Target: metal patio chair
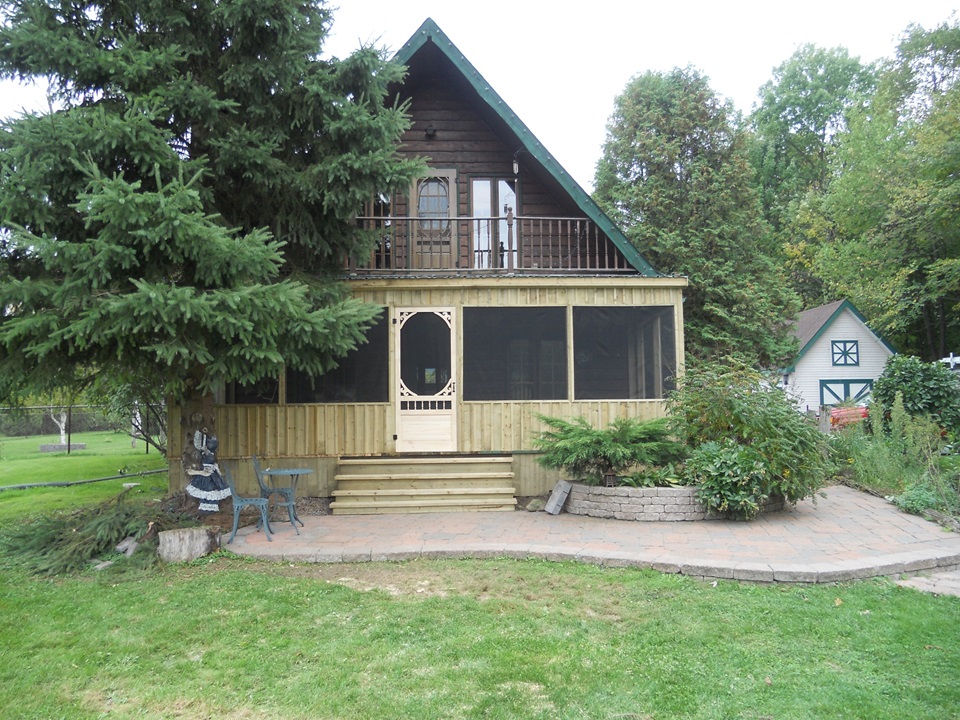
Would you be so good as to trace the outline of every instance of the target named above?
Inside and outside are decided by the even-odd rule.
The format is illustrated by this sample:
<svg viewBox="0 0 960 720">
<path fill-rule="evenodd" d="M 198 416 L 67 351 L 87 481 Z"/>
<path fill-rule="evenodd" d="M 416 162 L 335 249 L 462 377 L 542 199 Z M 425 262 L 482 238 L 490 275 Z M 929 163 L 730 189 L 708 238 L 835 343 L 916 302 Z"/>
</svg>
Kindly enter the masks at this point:
<svg viewBox="0 0 960 720">
<path fill-rule="evenodd" d="M 237 491 L 229 468 L 223 467 L 223 476 L 231 492 L 233 507 L 233 529 L 227 544 L 232 543 L 238 528 L 240 511 L 247 506 L 258 508 L 261 517 L 257 527 L 263 526 L 268 540 L 272 542 L 272 533 L 269 522 L 268 511 L 269 499 L 261 497 L 243 497 Z"/>
</svg>

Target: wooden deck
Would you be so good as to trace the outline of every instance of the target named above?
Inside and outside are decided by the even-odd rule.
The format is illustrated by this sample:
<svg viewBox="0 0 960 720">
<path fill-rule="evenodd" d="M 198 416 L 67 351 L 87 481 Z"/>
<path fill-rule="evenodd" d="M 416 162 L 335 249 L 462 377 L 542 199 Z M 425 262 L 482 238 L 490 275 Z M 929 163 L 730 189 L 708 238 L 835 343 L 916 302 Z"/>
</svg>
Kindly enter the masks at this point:
<svg viewBox="0 0 960 720">
<path fill-rule="evenodd" d="M 512 457 L 497 455 L 462 457 L 411 456 L 340 459 L 331 509 L 334 515 L 484 511 L 512 511 L 516 504 Z"/>
</svg>

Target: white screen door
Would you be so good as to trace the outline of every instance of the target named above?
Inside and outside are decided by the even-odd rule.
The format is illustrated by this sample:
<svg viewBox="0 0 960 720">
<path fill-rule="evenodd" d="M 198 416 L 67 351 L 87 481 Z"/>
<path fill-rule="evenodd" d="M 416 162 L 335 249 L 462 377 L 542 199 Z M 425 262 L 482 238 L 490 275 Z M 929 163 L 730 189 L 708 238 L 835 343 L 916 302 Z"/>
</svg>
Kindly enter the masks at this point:
<svg viewBox="0 0 960 720">
<path fill-rule="evenodd" d="M 398 352 L 397 411 L 397 452 L 440 452 L 456 450 L 456 396 L 454 311 L 449 308 L 439 309 L 398 309 L 395 319 Z"/>
</svg>

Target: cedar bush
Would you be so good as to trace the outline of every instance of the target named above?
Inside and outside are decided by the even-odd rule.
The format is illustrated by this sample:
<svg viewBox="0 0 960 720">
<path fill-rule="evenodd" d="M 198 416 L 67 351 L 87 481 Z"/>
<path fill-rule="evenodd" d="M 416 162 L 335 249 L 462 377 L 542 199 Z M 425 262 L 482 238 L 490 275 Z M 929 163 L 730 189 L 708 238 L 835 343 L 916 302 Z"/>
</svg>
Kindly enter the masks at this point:
<svg viewBox="0 0 960 720">
<path fill-rule="evenodd" d="M 600 484 L 607 475 L 621 476 L 638 466 L 662 465 L 676 460 L 682 456 L 682 447 L 671 438 L 666 419 L 642 420 L 635 418 L 622 418 L 614 420 L 605 428 L 595 428 L 583 417 L 576 417 L 572 421 L 540 415 L 539 419 L 551 429 L 539 431 L 532 444 L 544 453 L 537 460 L 543 467 L 563 470 L 570 478 L 589 484 Z"/>
</svg>

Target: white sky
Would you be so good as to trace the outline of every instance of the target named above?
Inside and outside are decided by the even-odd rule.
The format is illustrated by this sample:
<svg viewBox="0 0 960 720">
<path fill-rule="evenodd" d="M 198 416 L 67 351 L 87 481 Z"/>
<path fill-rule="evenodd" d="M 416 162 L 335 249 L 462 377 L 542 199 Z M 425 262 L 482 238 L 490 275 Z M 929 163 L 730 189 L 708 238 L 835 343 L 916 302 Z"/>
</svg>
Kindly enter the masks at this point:
<svg viewBox="0 0 960 720">
<path fill-rule="evenodd" d="M 957 0 L 810 0 L 788 3 L 781 0 L 589 0 L 514 0 L 503 5 L 452 0 L 419 11 L 399 0 L 340 0 L 334 15 L 333 33 L 324 49 L 327 54 L 343 57 L 364 42 L 397 51 L 429 15 L 569 173 L 589 192 L 605 136 L 605 127 L 615 99 L 631 77 L 649 70 L 660 71 L 691 65 L 706 73 L 715 92 L 730 99 L 743 112 L 750 112 L 761 85 L 771 78 L 771 71 L 805 42 L 826 48 L 841 46 L 865 62 L 893 56 L 897 39 L 911 22 L 930 28 L 950 18 Z M 47 107 L 42 88 L 0 82 L 0 118 Z"/>
</svg>

